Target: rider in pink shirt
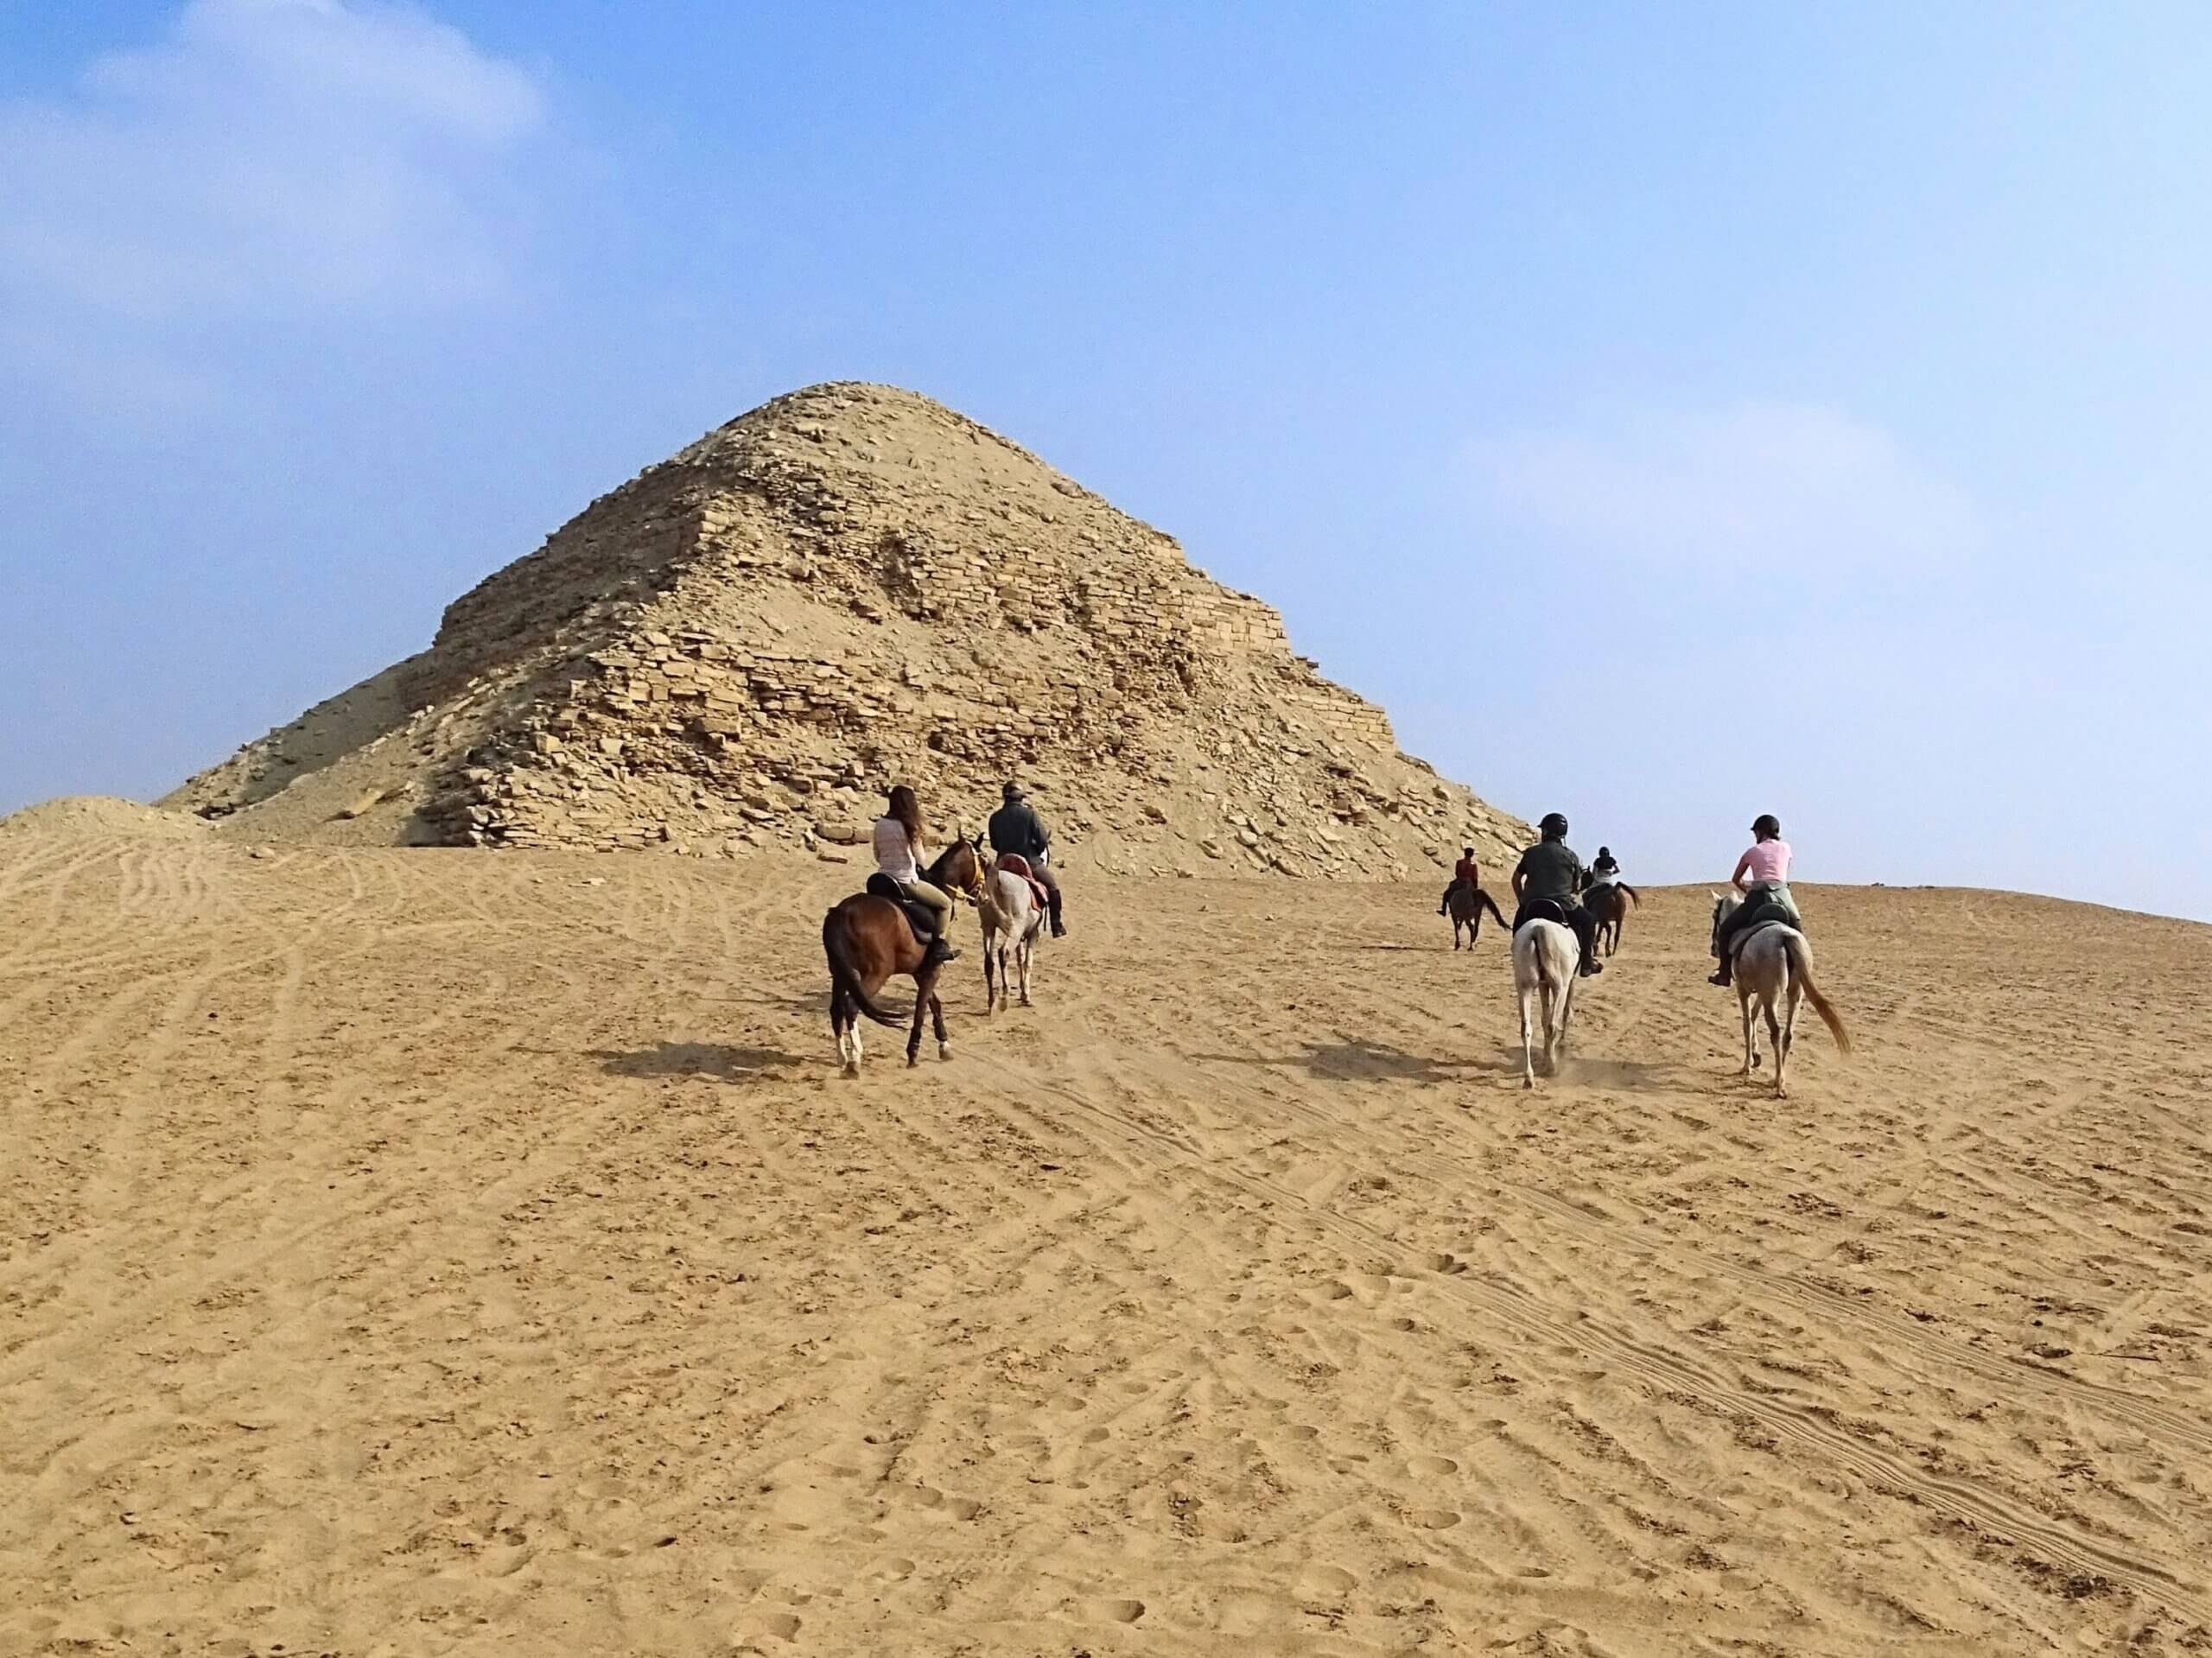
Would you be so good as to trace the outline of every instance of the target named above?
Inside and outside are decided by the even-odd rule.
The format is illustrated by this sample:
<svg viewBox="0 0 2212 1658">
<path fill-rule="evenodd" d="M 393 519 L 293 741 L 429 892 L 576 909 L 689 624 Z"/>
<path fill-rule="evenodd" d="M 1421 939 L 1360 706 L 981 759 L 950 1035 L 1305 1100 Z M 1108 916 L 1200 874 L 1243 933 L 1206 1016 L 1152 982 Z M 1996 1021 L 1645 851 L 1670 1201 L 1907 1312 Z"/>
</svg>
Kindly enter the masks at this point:
<svg viewBox="0 0 2212 1658">
<path fill-rule="evenodd" d="M 1780 823 L 1772 814 L 1761 815 L 1751 826 L 1756 842 L 1741 855 L 1730 880 L 1745 899 L 1741 905 L 1717 926 L 1713 945 L 1719 965 L 1710 981 L 1726 987 L 1732 982 L 1733 962 L 1732 939 L 1744 927 L 1770 919 L 1785 919 L 1791 926 L 1802 927 L 1802 920 L 1787 883 L 1792 849 L 1781 837 Z"/>
<path fill-rule="evenodd" d="M 1789 844 L 1778 837 L 1778 823 L 1770 816 L 1760 821 L 1764 823 L 1774 823 L 1775 832 L 1761 837 L 1742 854 L 1731 881 L 1740 891 L 1746 891 L 1750 884 L 1759 882 L 1786 884 L 1791 854 Z"/>
</svg>

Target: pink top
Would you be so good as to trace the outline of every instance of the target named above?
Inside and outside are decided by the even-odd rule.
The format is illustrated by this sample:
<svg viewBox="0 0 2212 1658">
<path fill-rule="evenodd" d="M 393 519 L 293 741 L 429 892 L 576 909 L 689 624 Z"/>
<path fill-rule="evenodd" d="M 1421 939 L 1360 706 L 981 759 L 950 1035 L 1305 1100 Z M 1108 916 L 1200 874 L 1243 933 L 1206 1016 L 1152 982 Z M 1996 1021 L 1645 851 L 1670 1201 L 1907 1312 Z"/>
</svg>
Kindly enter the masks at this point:
<svg viewBox="0 0 2212 1658">
<path fill-rule="evenodd" d="M 1787 842 L 1777 838 L 1757 842 L 1742 855 L 1736 873 L 1736 880 L 1750 882 L 1769 881 L 1786 884 L 1792 851 Z"/>
</svg>

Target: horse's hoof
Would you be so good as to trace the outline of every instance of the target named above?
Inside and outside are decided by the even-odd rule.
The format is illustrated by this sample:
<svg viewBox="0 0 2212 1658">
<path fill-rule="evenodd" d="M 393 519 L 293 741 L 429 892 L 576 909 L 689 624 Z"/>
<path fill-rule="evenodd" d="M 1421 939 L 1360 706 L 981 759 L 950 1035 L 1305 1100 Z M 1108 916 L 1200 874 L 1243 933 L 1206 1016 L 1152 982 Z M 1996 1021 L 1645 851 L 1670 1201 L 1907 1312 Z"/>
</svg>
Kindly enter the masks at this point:
<svg viewBox="0 0 2212 1658">
<path fill-rule="evenodd" d="M 856 1062 L 847 1060 L 842 1066 L 842 1074 L 847 1077 L 857 1078 L 860 1074 L 860 1066 Z"/>
<path fill-rule="evenodd" d="M 941 1060 L 950 1060 L 953 1056 L 952 1045 L 948 1042 L 944 1042 L 938 1045 L 938 1052 Z"/>
</svg>

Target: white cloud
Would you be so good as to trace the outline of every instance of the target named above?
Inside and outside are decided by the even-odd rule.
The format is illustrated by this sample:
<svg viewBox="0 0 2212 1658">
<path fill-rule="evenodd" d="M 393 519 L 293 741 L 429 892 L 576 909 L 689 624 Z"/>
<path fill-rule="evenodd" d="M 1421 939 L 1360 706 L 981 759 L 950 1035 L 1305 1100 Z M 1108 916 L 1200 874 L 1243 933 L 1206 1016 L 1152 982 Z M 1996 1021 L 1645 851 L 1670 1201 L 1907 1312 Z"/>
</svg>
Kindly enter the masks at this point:
<svg viewBox="0 0 2212 1658">
<path fill-rule="evenodd" d="M 1821 405 L 1769 401 L 1709 412 L 1643 413 L 1613 420 L 1594 433 L 1507 433 L 1471 443 L 1466 456 L 1482 511 L 1492 518 L 1554 537 L 1583 552 L 1650 563 L 1684 572 L 1732 575 L 1782 558 L 1802 569 L 1915 567 L 1951 563 L 1974 554 L 1985 537 L 1974 502 L 1955 485 L 1915 463 L 1887 433 Z"/>
<path fill-rule="evenodd" d="M 362 0 L 191 0 L 158 44 L 97 60 L 66 98 L 0 103 L 0 302 L 60 336 L 105 322 L 152 326 L 235 317 L 450 305 L 495 295 L 507 282 L 518 214 L 516 160 L 543 124 L 543 97 L 531 76 L 418 12 Z"/>
</svg>

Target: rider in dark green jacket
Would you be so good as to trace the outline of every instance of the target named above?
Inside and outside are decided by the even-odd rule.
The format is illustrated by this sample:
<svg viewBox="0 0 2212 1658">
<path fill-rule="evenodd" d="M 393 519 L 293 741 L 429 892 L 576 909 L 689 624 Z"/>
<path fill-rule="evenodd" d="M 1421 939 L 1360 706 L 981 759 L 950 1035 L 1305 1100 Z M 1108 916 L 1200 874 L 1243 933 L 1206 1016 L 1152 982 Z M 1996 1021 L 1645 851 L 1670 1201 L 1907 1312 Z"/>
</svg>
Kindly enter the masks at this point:
<svg viewBox="0 0 2212 1658">
<path fill-rule="evenodd" d="M 1569 826 L 1565 816 L 1555 812 L 1547 815 L 1540 825 L 1541 842 L 1525 851 L 1513 875 L 1513 890 L 1519 905 L 1513 924 L 1516 933 L 1530 918 L 1558 919 L 1573 931 L 1580 948 L 1580 976 L 1591 976 L 1604 970 L 1593 954 L 1595 922 L 1579 899 L 1586 874 L 1579 859 L 1564 842 Z"/>
</svg>

